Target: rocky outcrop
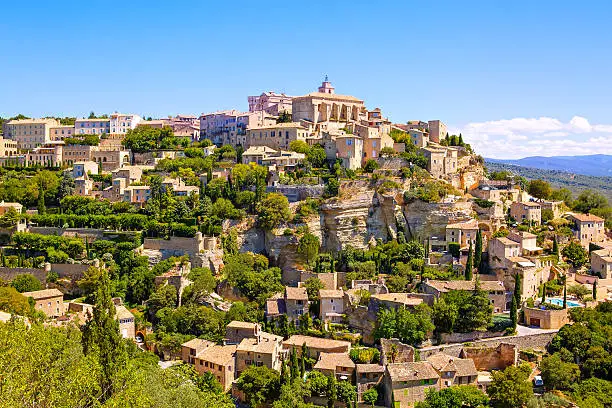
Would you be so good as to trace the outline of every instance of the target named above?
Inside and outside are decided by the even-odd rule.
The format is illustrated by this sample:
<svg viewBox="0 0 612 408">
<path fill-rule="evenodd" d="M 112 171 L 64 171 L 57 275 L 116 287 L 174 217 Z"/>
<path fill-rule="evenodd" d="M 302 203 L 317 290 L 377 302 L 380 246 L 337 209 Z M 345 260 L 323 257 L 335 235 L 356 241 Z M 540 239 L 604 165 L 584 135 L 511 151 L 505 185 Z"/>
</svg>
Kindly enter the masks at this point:
<svg viewBox="0 0 612 408">
<path fill-rule="evenodd" d="M 408 227 L 406 238 L 411 239 L 423 240 L 433 236 L 441 237 L 445 235 L 445 228 L 447 224 L 460 220 L 470 218 L 472 211 L 472 207 L 470 202 L 459 201 L 454 203 L 429 203 L 417 200 L 407 203 L 403 206 L 403 211 Z"/>
</svg>

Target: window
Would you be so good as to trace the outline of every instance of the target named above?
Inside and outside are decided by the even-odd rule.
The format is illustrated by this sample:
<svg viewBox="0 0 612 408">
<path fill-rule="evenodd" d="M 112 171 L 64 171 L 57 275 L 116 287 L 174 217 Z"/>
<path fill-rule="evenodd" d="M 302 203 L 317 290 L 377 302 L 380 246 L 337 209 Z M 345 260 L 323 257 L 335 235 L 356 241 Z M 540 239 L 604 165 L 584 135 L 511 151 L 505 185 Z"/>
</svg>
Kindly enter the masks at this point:
<svg viewBox="0 0 612 408">
<path fill-rule="evenodd" d="M 352 146 L 352 141 L 351 139 L 347 139 L 346 141 L 346 145 L 350 146 L 351 144 Z"/>
</svg>

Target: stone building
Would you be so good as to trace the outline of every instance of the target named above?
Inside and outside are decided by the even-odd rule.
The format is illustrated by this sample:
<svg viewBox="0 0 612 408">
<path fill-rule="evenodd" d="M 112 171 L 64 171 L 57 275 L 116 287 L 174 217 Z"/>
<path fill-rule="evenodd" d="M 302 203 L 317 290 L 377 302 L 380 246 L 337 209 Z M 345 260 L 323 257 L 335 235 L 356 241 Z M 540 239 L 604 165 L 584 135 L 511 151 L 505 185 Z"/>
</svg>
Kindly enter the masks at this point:
<svg viewBox="0 0 612 408">
<path fill-rule="evenodd" d="M 423 291 L 428 294 L 431 294 L 438 298 L 443 294 L 452 291 L 468 291 L 473 292 L 475 289 L 475 282 L 471 281 L 450 281 L 432 280 L 426 279 L 423 284 Z M 488 294 L 489 299 L 494 309 L 494 313 L 499 313 L 507 310 L 507 292 L 502 281 L 480 281 L 480 289 Z"/>
<path fill-rule="evenodd" d="M 351 359 L 347 353 L 331 353 L 321 352 L 317 361 L 312 370 L 318 371 L 328 376 L 332 375 L 337 377 L 337 380 L 353 382 L 353 378 L 355 370 L 355 364 Z"/>
<path fill-rule="evenodd" d="M 310 134 L 310 129 L 299 122 L 291 122 L 289 123 L 278 123 L 251 127 L 246 130 L 245 147 L 254 146 L 267 146 L 276 149 L 288 149 L 291 142 L 297 140 L 306 141 Z"/>
<path fill-rule="evenodd" d="M 304 343 L 308 347 L 309 357 L 317 359 L 321 353 L 348 353 L 351 348 L 351 343 L 347 341 L 337 340 L 300 335 L 293 335 L 282 343 L 284 347 L 290 353 L 294 348 L 299 356 Z"/>
<path fill-rule="evenodd" d="M 478 220 L 470 219 L 469 220 L 456 222 L 447 225 L 445 229 L 446 243 L 446 250 L 449 250 L 448 244 L 453 242 L 459 244 L 461 249 L 465 249 L 469 248 L 469 244 L 475 245 L 476 237 L 479 227 Z"/>
<path fill-rule="evenodd" d="M 236 376 L 239 377 L 243 371 L 252 365 L 257 366 L 264 366 L 280 372 L 283 358 L 285 354 L 283 348 L 283 337 L 265 332 L 259 332 L 257 337 L 243 338 L 236 348 Z"/>
<path fill-rule="evenodd" d="M 18 155 L 18 142 L 14 140 L 6 138 L 0 136 L 0 157 L 5 158 L 10 158 Z"/>
<path fill-rule="evenodd" d="M 195 338 L 181 345 L 181 359 L 186 363 L 191 364 L 195 364 L 195 359 L 198 353 L 199 353 L 206 349 L 215 345 L 215 343 L 210 341 L 197 338 Z"/>
<path fill-rule="evenodd" d="M 445 138 L 448 133 L 447 127 L 442 121 L 438 120 L 429 120 L 428 123 L 429 139 L 433 142 L 438 143 Z"/>
<path fill-rule="evenodd" d="M 392 363 L 388 364 L 384 379 L 385 399 L 385 405 L 389 407 L 400 408 L 408 408 L 413 406 L 417 402 L 423 401 L 426 395 L 426 391 L 430 389 L 436 390 L 440 390 L 440 377 L 438 373 L 430 363 L 425 361 L 419 362 Z"/>
<path fill-rule="evenodd" d="M 49 132 L 51 141 L 62 141 L 67 138 L 71 138 L 74 137 L 75 131 L 75 127 L 68 125 L 61 125 L 57 127 L 50 127 Z"/>
<path fill-rule="evenodd" d="M 123 338 L 131 339 L 135 339 L 135 317 L 125 306 L 121 305 L 116 305 L 116 318 L 119 323 L 119 331 Z"/>
<path fill-rule="evenodd" d="M 320 318 L 322 322 L 329 323 L 343 323 L 345 308 L 344 305 L 344 291 L 341 289 L 337 290 L 321 289 L 319 290 L 320 304 Z"/>
<path fill-rule="evenodd" d="M 50 129 L 60 127 L 61 125 L 57 119 L 47 118 L 43 119 L 14 119 L 7 122 L 3 125 L 4 133 L 4 137 L 16 141 L 20 149 L 34 149 L 34 148 L 51 142 L 51 138 Z"/>
<path fill-rule="evenodd" d="M 263 111 L 271 115 L 277 116 L 283 112 L 292 113 L 292 96 L 289 96 L 283 93 L 277 93 L 273 91 L 268 91 L 256 96 L 248 96 L 249 112 L 256 112 Z"/>
<path fill-rule="evenodd" d="M 292 101 L 292 117 L 294 121 L 298 121 L 305 120 L 314 124 L 322 122 L 328 122 L 347 123 L 352 121 L 357 122 L 360 118 L 360 113 L 365 109 L 364 102 L 352 96 L 336 94 L 330 82 L 326 80 L 322 83 L 317 92 L 313 92 L 304 96 L 294 97 Z"/>
<path fill-rule="evenodd" d="M 34 307 L 36 311 L 41 311 L 48 317 L 58 317 L 64 315 L 63 293 L 57 289 L 47 289 L 30 292 L 24 292 L 21 294 L 27 298 L 31 297 L 34 301 Z"/>
<path fill-rule="evenodd" d="M 568 218 L 573 224 L 572 228 L 575 238 L 578 239 L 583 246 L 587 247 L 590 242 L 596 243 L 603 242 L 605 239 L 604 219 L 591 214 L 587 214 L 573 213 L 568 216 Z"/>
<path fill-rule="evenodd" d="M 381 386 L 384 376 L 385 370 L 384 366 L 377 364 L 356 364 L 356 374 L 357 398 L 358 402 L 363 402 L 363 393 L 372 388 L 377 388 Z"/>
<path fill-rule="evenodd" d="M 453 386 L 466 385 L 477 385 L 478 372 L 474 362 L 472 359 L 463 359 L 441 353 L 440 353 L 427 357 L 427 360 L 439 374 L 441 379 L 440 384 L 441 389 Z"/>
<path fill-rule="evenodd" d="M 593 273 L 599 275 L 603 279 L 607 279 L 612 277 L 612 248 L 602 248 L 604 249 L 595 250 L 591 252 L 590 257 L 591 265 L 591 269 Z"/>
<path fill-rule="evenodd" d="M 194 365 L 195 370 L 200 374 L 207 372 L 213 374 L 220 384 L 224 391 L 228 391 L 235 379 L 235 358 L 237 345 L 214 345 L 204 349 L 193 357 Z"/>
<path fill-rule="evenodd" d="M 111 125 L 110 127 L 111 122 L 110 118 L 96 118 L 92 119 L 86 118 L 79 118 L 75 120 L 74 131 L 74 135 L 94 135 L 111 134 Z"/>
<path fill-rule="evenodd" d="M 458 151 L 456 148 L 430 145 L 431 146 L 424 147 L 419 150 L 427 159 L 427 169 L 434 178 L 442 178 L 447 175 L 457 173 L 458 169 Z"/>
<path fill-rule="evenodd" d="M 513 202 L 510 207 L 510 215 L 519 223 L 530 223 L 538 226 L 541 222 L 541 204 L 534 202 Z"/>
<path fill-rule="evenodd" d="M 226 344 L 239 344 L 243 339 L 248 338 L 258 338 L 261 332 L 261 327 L 258 323 L 254 323 L 239 321 L 231 321 L 226 327 L 226 336 L 224 340 Z"/>
</svg>

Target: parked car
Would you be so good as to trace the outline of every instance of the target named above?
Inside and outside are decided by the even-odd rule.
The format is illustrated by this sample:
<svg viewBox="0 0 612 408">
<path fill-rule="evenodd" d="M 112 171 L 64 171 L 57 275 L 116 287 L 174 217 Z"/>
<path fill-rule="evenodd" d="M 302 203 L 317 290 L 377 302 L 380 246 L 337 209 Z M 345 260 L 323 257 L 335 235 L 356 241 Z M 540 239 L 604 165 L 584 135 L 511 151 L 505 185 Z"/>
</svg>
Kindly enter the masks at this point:
<svg viewBox="0 0 612 408">
<path fill-rule="evenodd" d="M 534 386 L 539 387 L 543 386 L 544 384 L 544 382 L 541 376 L 540 377 L 539 375 L 534 377 L 533 382 Z"/>
</svg>

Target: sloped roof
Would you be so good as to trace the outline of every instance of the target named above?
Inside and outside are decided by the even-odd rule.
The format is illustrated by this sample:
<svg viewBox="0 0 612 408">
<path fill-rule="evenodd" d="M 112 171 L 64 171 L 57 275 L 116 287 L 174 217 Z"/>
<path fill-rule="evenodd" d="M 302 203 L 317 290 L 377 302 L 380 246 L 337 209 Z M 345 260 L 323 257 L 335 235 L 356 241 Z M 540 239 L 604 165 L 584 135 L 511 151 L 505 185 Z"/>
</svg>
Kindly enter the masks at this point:
<svg viewBox="0 0 612 408">
<path fill-rule="evenodd" d="M 335 371 L 337 367 L 350 367 L 354 368 L 355 364 L 349 357 L 348 353 L 329 353 L 321 352 L 319 358 L 319 359 L 313 368 L 321 370 L 333 370 Z"/>
<path fill-rule="evenodd" d="M 37 291 L 27 292 L 23 292 L 22 295 L 27 297 L 31 297 L 36 300 L 40 299 L 44 299 L 54 297 L 59 297 L 59 296 L 63 297 L 63 293 L 54 287 L 53 289 L 46 289 Z"/>
<path fill-rule="evenodd" d="M 427 358 L 427 361 L 430 362 L 435 369 L 440 372 L 447 371 L 455 372 L 457 376 L 476 376 L 478 372 L 472 359 L 463 359 L 455 357 L 442 353 L 438 353 Z"/>
<path fill-rule="evenodd" d="M 429 362 L 408 362 L 404 363 L 391 363 L 386 366 L 392 381 L 396 382 L 399 381 L 411 381 L 429 379 L 438 379 L 439 375 Z"/>
<path fill-rule="evenodd" d="M 301 347 L 305 343 L 308 347 L 318 349 L 337 348 L 342 347 L 346 347 L 350 349 L 351 343 L 347 341 L 337 340 L 322 338 L 300 335 L 292 335 L 289 339 L 285 340 L 283 344 L 288 346 Z"/>
<path fill-rule="evenodd" d="M 286 299 L 295 300 L 308 300 L 308 296 L 307 293 L 306 288 L 300 287 L 299 288 L 286 286 L 285 291 L 285 295 Z"/>
<path fill-rule="evenodd" d="M 475 281 L 467 281 L 461 280 L 453 281 L 431 280 L 427 280 L 425 283 L 430 286 L 435 288 L 440 292 L 447 292 L 453 290 L 459 290 L 470 291 L 474 290 L 475 285 Z M 494 291 L 505 290 L 502 282 L 498 281 L 480 281 L 480 289 L 484 291 Z"/>
</svg>

